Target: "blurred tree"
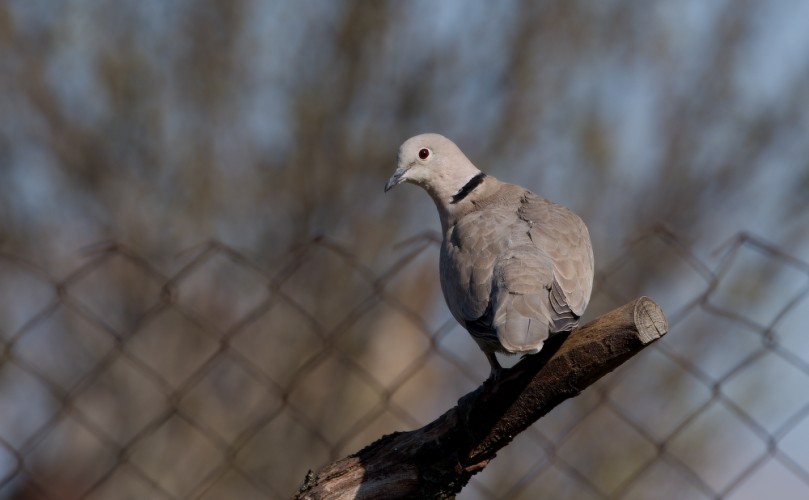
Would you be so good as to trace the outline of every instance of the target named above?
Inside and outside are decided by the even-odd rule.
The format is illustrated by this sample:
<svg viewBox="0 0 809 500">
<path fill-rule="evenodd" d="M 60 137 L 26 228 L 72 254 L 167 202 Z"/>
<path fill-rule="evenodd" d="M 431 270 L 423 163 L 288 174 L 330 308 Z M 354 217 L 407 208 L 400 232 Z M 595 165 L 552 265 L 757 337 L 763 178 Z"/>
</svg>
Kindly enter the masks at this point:
<svg viewBox="0 0 809 500">
<path fill-rule="evenodd" d="M 657 222 L 710 247 L 742 229 L 762 232 L 781 245 L 807 250 L 809 170 L 809 41 L 806 2 L 752 2 L 522 1 L 494 5 L 484 2 L 318 2 L 85 0 L 74 2 L 11 0 L 0 4 L 0 250 L 42 264 L 58 281 L 84 260 L 79 249 L 96 241 L 115 240 L 137 249 L 169 276 L 186 262 L 175 253 L 213 238 L 241 249 L 264 268 L 276 271 L 290 264 L 289 252 L 321 233 L 342 243 L 365 269 L 384 269 L 407 251 L 392 244 L 422 231 L 439 229 L 433 207 L 420 192 L 405 189 L 384 199 L 381 187 L 393 169 L 398 144 L 413 134 L 432 130 L 454 138 L 480 168 L 574 208 L 590 225 L 598 263 L 612 261 L 623 242 Z M 475 383 L 476 365 L 456 384 L 457 368 L 425 362 L 421 380 L 445 380 L 431 407 L 402 381 L 402 406 L 415 409 L 363 434 L 349 431 L 360 408 L 374 408 L 380 397 L 349 376 L 365 365 L 375 380 L 396 381 L 393 365 L 381 366 L 383 338 L 418 359 L 425 327 L 362 298 L 374 288 L 327 247 L 315 246 L 284 276 L 284 290 L 316 317 L 306 317 L 279 298 L 266 309 L 264 332 L 308 328 L 307 340 L 287 345 L 289 359 L 337 359 L 309 376 L 296 371 L 282 387 L 322 435 L 293 433 L 299 415 L 289 414 L 245 467 L 281 481 L 272 490 L 285 495 L 308 467 L 345 453 L 375 433 L 392 431 L 442 409 Z M 179 290 L 194 309 L 211 312 L 208 324 L 128 313 L 116 331 L 149 359 L 165 345 L 139 341 L 154 324 L 155 338 L 186 331 L 165 361 L 209 352 L 197 333 L 223 318 L 240 319 L 247 308 L 233 292 L 252 280 L 233 271 L 227 258 L 202 272 L 201 283 Z M 389 292 L 433 327 L 446 315 L 437 287 L 435 255 L 428 254 L 408 268 L 408 277 L 388 284 Z M 624 294 L 652 293 L 678 277 L 679 270 L 654 248 L 640 248 L 622 277 Z M 94 289 L 120 304 L 148 304 L 158 294 L 142 266 L 117 262 Z M 17 293 L 0 307 L 0 318 L 12 318 L 33 301 Z M 222 323 L 215 336 L 237 327 L 234 342 L 252 338 L 249 324 Z M 51 462 L 32 465 L 31 470 L 60 467 L 70 452 L 62 448 Z M 60 350 L 73 336 L 56 337 L 33 350 Z M 674 372 L 666 389 L 674 396 L 689 391 Z M 346 320 L 357 307 L 373 311 L 368 322 Z M 120 414 L 135 410 L 138 401 L 117 395 Z M 3 339 L 16 338 L 20 324 L 2 321 Z M 12 363 L 0 357 L 0 376 L 14 381 Z M 596 477 L 606 465 L 595 455 L 586 468 Z M 610 300 L 596 296 L 590 314 L 602 312 Z M 280 363 L 271 348 L 258 363 Z M 228 395 L 228 387 L 210 392 L 216 402 Z M 73 333 L 81 329 L 66 319 L 59 327 Z M 77 286 L 72 292 L 87 301 L 90 292 Z M 50 415 L 53 402 L 32 411 Z M 532 483 L 532 494 L 542 495 L 543 484 Z M 481 362 L 471 345 L 470 364 Z M 258 291 L 242 300 L 262 300 Z"/>
</svg>

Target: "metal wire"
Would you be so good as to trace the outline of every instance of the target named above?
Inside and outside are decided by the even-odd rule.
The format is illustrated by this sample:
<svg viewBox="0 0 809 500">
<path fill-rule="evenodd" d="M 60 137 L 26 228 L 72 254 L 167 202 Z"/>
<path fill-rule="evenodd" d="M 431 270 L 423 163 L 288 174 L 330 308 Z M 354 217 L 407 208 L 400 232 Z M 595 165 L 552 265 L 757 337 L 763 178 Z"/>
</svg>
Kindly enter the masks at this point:
<svg viewBox="0 0 809 500">
<path fill-rule="evenodd" d="M 0 254 L 0 478 L 0 498 L 288 498 L 309 470 L 356 450 L 385 433 L 417 427 L 437 416 L 486 377 L 485 360 L 441 306 L 432 288 L 414 278 L 429 273 L 435 258 L 436 238 L 424 234 L 395 248 L 400 258 L 382 270 L 371 269 L 345 246 L 322 236 L 290 252 L 284 262 L 268 270 L 244 253 L 215 240 L 180 254 L 177 267 L 167 271 L 123 244 L 109 242 L 86 249 L 83 263 L 60 278 L 23 257 Z M 627 244 L 617 259 L 599 268 L 590 314 L 603 313 L 645 291 L 662 294 L 671 330 L 664 339 L 530 428 L 470 483 L 461 498 L 729 498 L 736 492 L 768 491 L 780 498 L 809 498 L 809 340 L 804 325 L 809 303 L 809 263 L 754 235 L 740 233 L 707 258 L 666 227 L 656 227 Z"/>
</svg>

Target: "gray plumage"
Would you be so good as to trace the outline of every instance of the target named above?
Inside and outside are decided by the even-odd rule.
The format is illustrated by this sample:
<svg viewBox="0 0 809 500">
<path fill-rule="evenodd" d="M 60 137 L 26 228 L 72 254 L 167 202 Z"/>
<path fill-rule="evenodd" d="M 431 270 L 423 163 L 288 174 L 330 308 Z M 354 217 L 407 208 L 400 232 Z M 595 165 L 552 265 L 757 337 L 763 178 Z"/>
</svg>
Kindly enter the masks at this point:
<svg viewBox="0 0 809 500">
<path fill-rule="evenodd" d="M 386 191 L 404 181 L 424 187 L 435 203 L 441 220 L 443 237 L 440 256 L 440 280 L 446 302 L 455 319 L 467 329 L 487 356 L 494 376 L 501 369 L 494 352 L 534 354 L 538 352 L 549 335 L 575 328 L 588 303 L 593 282 L 593 255 L 587 227 L 578 216 L 566 208 L 540 197 L 524 188 L 482 174 L 451 140 L 436 134 L 424 134 L 409 139 L 400 146 L 397 169 L 385 187 Z"/>
</svg>

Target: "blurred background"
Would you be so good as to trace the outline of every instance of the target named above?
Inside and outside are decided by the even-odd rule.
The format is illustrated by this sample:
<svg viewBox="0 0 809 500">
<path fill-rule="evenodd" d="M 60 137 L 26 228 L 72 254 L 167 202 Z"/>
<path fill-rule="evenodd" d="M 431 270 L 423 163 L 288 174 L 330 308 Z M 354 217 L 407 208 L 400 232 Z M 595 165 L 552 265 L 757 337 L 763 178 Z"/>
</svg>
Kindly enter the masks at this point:
<svg viewBox="0 0 809 500">
<path fill-rule="evenodd" d="M 410 2 L 207 0 L 193 1 L 10 0 L 0 3 L 0 498 L 288 498 L 308 471 L 349 454 L 385 433 L 419 427 L 435 418 L 484 380 L 490 368 L 474 343 L 449 317 L 438 287 L 437 214 L 427 195 L 411 185 L 383 194 L 400 143 L 419 132 L 439 132 L 453 139 L 482 170 L 573 208 L 588 223 L 596 252 L 597 282 L 586 320 L 644 293 L 661 303 L 673 328 L 666 338 L 524 432 L 458 495 L 463 499 L 527 498 L 809 498 L 809 336 L 809 1 L 636 1 Z"/>
</svg>

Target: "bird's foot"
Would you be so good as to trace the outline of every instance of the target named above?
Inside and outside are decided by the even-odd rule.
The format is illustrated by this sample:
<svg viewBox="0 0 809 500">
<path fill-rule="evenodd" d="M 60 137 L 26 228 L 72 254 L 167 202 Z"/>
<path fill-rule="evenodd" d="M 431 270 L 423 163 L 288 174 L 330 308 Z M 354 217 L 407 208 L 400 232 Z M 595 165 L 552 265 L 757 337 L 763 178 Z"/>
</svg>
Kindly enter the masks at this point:
<svg viewBox="0 0 809 500">
<path fill-rule="evenodd" d="M 506 370 L 499 363 L 494 352 L 486 352 L 485 354 L 490 365 L 491 369 L 490 374 L 487 380 L 496 381 L 501 378 L 505 374 Z"/>
<path fill-rule="evenodd" d="M 504 376 L 508 370 L 502 367 L 498 367 L 496 368 L 492 367 L 489 377 L 488 376 L 487 381 L 491 381 L 494 382 L 499 380 L 504 377 Z"/>
</svg>

